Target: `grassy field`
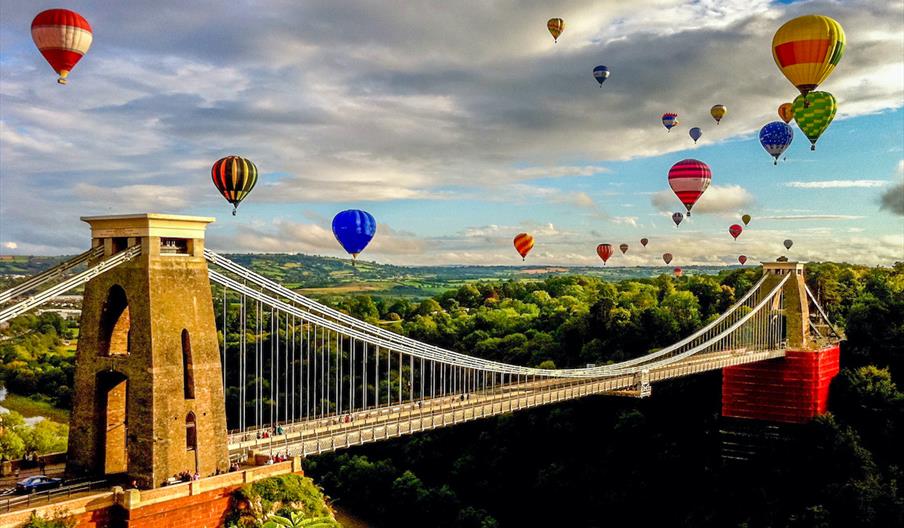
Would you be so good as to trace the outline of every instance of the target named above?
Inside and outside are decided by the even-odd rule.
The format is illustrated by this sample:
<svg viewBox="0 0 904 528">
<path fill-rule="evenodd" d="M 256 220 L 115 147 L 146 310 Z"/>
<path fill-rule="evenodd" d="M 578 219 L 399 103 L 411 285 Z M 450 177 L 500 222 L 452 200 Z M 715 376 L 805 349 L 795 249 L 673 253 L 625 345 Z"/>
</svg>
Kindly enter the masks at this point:
<svg viewBox="0 0 904 528">
<path fill-rule="evenodd" d="M 18 413 L 27 418 L 37 416 L 42 416 L 52 421 L 69 425 L 69 411 L 53 407 L 50 403 L 11 393 L 7 393 L 6 397 L 0 404 L 4 407 Z"/>
</svg>

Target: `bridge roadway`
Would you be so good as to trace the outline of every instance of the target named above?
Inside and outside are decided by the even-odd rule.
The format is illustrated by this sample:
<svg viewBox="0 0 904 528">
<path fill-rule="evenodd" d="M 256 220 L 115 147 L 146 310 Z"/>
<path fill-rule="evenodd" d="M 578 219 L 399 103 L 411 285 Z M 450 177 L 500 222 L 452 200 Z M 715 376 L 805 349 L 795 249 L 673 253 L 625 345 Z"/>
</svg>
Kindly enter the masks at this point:
<svg viewBox="0 0 904 528">
<path fill-rule="evenodd" d="M 509 384 L 468 394 L 462 401 L 460 394 L 431 398 L 418 403 L 409 401 L 358 412 L 349 415 L 341 414 L 282 425 L 285 433 L 257 439 L 257 429 L 228 435 L 230 458 L 239 459 L 252 450 L 258 453 L 298 455 L 304 456 L 326 452 L 528 408 L 598 394 L 640 396 L 634 374 L 624 374 L 605 378 L 589 379 L 548 379 Z M 757 352 L 727 351 L 698 354 L 671 364 L 649 369 L 649 383 L 742 364 L 783 357 L 786 353 L 784 348 Z"/>
</svg>

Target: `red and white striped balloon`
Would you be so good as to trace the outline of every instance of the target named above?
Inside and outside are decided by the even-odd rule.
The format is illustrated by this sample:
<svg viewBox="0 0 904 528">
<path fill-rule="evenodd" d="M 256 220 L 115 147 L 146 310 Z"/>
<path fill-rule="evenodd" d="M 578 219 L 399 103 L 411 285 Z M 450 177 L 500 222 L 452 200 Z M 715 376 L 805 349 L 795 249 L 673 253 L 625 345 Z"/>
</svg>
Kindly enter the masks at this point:
<svg viewBox="0 0 904 528">
<path fill-rule="evenodd" d="M 66 84 L 69 73 L 89 49 L 93 40 L 92 28 L 85 18 L 76 12 L 65 9 L 51 9 L 39 13 L 32 22 L 31 31 L 34 42 L 39 50 L 54 70 L 59 74 L 58 83 Z"/>
<path fill-rule="evenodd" d="M 604 244 L 599 244 L 597 247 L 597 252 L 598 256 L 602 259 L 605 265 L 608 260 L 613 254 L 613 248 L 611 244 L 606 243 Z"/>
<path fill-rule="evenodd" d="M 669 171 L 668 180 L 670 187 L 687 210 L 687 216 L 691 216 L 691 209 L 711 183 L 712 175 L 710 168 L 706 163 L 693 159 L 685 159 L 673 165 Z"/>
</svg>

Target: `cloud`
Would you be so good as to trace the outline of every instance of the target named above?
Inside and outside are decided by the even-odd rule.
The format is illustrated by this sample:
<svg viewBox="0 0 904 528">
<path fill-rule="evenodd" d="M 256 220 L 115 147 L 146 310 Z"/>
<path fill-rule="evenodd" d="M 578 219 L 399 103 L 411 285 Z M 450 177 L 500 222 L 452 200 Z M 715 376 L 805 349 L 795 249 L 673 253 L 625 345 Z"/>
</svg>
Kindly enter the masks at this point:
<svg viewBox="0 0 904 528">
<path fill-rule="evenodd" d="M 617 224 L 629 225 L 633 227 L 638 227 L 638 217 L 634 216 L 617 216 L 619 217 L 614 217 L 610 220 Z"/>
<path fill-rule="evenodd" d="M 656 124 L 663 110 L 677 110 L 684 123 L 712 123 L 703 101 L 724 102 L 731 112 L 719 127 L 708 127 L 704 140 L 718 142 L 747 137 L 764 122 L 773 120 L 777 94 L 794 91 L 773 65 L 767 46 L 779 22 L 815 9 L 843 21 L 847 34 L 856 36 L 829 88 L 841 101 L 841 118 L 900 108 L 903 94 L 899 4 L 891 2 L 802 2 L 783 5 L 766 0 L 593 2 L 578 0 L 559 7 L 570 27 L 556 46 L 541 23 L 549 17 L 546 4 L 446 3 L 442 9 L 418 1 L 400 8 L 364 1 L 353 2 L 260 0 L 253 10 L 241 3 L 83 0 L 78 7 L 98 30 L 96 45 L 75 70 L 63 91 L 24 31 L 35 12 L 29 2 L 4 2 L 0 31 L 0 164 L 3 235 L 37 251 L 55 253 L 82 250 L 86 229 L 72 218 L 120 209 L 210 213 L 227 209 L 209 183 L 208 167 L 216 158 L 235 153 L 255 160 L 263 176 L 244 209 L 279 216 L 292 204 L 472 200 L 488 209 L 505 200 L 573 209 L 618 224 L 596 202 L 602 194 L 589 184 L 606 177 L 619 161 L 670 154 L 689 146 Z M 713 186 L 693 211 L 729 214 L 753 202 L 749 194 L 737 189 L 722 197 Z M 599 89 L 586 70 L 602 56 L 619 58 L 612 77 Z M 296 247 L 321 248 L 320 234 L 291 232 Z M 260 234 L 278 249 L 280 228 L 270 224 Z M 251 248 L 262 245 L 251 230 L 235 228 Z M 451 252 L 463 258 L 485 253 L 466 247 Z M 466 226 L 454 223 L 444 235 L 457 237 Z M 674 197 L 668 197 L 666 210 L 681 209 Z"/>
<path fill-rule="evenodd" d="M 811 182 L 795 181 L 784 183 L 785 187 L 811 189 L 825 189 L 848 188 L 872 188 L 886 186 L 889 182 L 882 180 L 829 180 L 827 181 L 809 181 Z"/>
<path fill-rule="evenodd" d="M 736 185 L 719 186 L 711 184 L 693 207 L 692 214 L 735 214 L 740 210 L 750 207 L 754 201 L 753 196 L 743 187 Z M 659 191 L 651 195 L 651 204 L 660 211 L 665 212 L 684 211 L 684 206 L 678 201 L 673 192 L 669 191 Z"/>
<path fill-rule="evenodd" d="M 240 250 L 255 252 L 306 252 L 339 256 L 344 255 L 332 232 L 328 227 L 318 224 L 296 222 L 278 219 L 269 224 L 261 225 L 241 225 L 236 234 L 226 237 L 214 234 L 210 237 L 212 246 L 223 247 L 230 251 Z M 396 230 L 385 224 L 378 224 L 376 235 L 367 249 L 367 254 L 381 256 L 414 255 L 422 254 L 425 250 L 424 241 L 410 233 Z"/>
<path fill-rule="evenodd" d="M 892 213 L 900 216 L 904 216 L 904 182 L 901 182 L 888 189 L 881 197 L 881 209 L 892 212 Z"/>
<path fill-rule="evenodd" d="M 3 248 L 14 250 L 18 248 L 18 244 L 15 242 L 11 242 L 11 241 L 3 244 Z"/>
<path fill-rule="evenodd" d="M 814 214 L 803 214 L 799 215 L 775 215 L 758 217 L 758 220 L 791 220 L 795 221 L 818 220 L 856 220 L 863 219 L 865 216 L 853 215 Z"/>
</svg>

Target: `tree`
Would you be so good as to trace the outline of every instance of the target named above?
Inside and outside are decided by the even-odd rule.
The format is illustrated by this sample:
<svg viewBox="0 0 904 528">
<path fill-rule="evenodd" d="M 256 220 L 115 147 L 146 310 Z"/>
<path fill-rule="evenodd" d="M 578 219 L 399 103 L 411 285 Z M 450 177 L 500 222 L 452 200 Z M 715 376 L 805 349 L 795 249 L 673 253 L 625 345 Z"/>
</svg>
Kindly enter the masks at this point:
<svg viewBox="0 0 904 528">
<path fill-rule="evenodd" d="M 15 460 L 21 458 L 25 453 L 25 442 L 14 429 L 7 427 L 0 427 L 0 460 Z"/>
<path fill-rule="evenodd" d="M 904 431 L 904 393 L 898 390 L 888 369 L 884 369 L 871 365 L 854 369 L 843 369 L 832 385 L 830 404 L 834 413 L 842 420 L 856 429 L 862 437 L 867 445 L 871 446 L 879 459 L 891 464 L 901 465 L 904 461 L 904 457 L 899 446 L 889 443 L 889 439 L 899 438 Z"/>
</svg>

